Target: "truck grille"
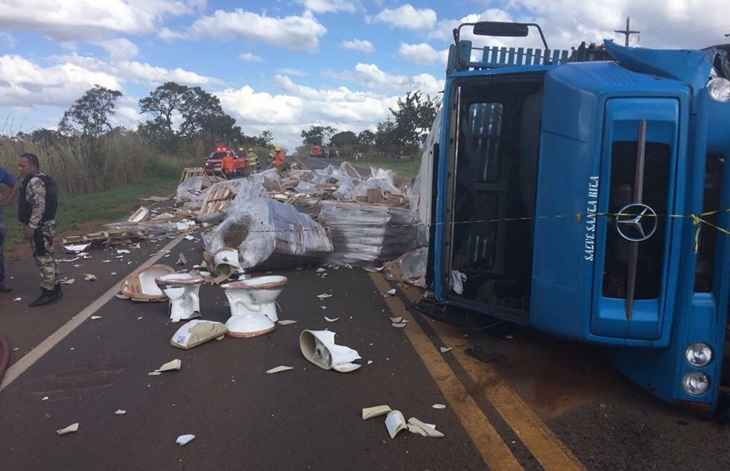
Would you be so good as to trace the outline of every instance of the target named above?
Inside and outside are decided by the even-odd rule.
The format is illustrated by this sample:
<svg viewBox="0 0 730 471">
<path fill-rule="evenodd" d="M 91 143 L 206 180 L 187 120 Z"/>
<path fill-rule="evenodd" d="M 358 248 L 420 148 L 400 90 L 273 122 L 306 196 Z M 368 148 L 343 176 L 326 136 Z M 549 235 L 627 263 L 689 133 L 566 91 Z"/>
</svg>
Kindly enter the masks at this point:
<svg viewBox="0 0 730 471">
<path fill-rule="evenodd" d="M 612 146 L 609 216 L 604 267 L 602 292 L 605 297 L 626 299 L 626 317 L 631 320 L 634 299 L 658 299 L 661 291 L 667 221 L 668 189 L 670 173 L 671 147 L 667 144 L 642 141 L 646 135 L 646 122 L 642 122 L 639 139 L 635 141 L 615 141 Z M 642 242 L 633 242 L 623 237 L 617 229 L 617 215 L 623 208 L 635 203 L 640 203 L 653 209 L 656 213 L 656 229 L 652 236 Z"/>
</svg>

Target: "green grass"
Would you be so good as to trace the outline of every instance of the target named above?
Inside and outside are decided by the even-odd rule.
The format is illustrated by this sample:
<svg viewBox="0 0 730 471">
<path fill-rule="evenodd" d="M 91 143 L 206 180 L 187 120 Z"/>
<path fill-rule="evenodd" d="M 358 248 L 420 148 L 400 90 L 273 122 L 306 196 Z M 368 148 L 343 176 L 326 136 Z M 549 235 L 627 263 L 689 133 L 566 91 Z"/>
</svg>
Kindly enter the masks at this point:
<svg viewBox="0 0 730 471">
<path fill-rule="evenodd" d="M 145 177 L 137 183 L 122 185 L 104 191 L 82 194 L 61 194 L 59 200 L 59 206 L 56 219 L 58 224 L 57 229 L 58 234 L 72 233 L 91 223 L 99 225 L 121 219 L 127 216 L 141 204 L 138 198 L 154 195 L 162 196 L 171 194 L 177 186 L 179 174 L 176 169 L 162 165 L 150 168 Z M 9 249 L 22 240 L 21 227 L 17 221 L 15 206 L 5 208 L 5 219 L 9 234 L 5 246 Z"/>
</svg>

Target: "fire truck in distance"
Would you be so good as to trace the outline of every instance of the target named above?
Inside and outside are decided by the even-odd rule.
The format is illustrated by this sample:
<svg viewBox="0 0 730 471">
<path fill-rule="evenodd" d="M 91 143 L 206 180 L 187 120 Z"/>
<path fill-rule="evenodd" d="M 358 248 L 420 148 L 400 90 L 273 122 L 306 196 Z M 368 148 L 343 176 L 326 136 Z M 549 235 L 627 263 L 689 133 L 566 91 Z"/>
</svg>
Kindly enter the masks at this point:
<svg viewBox="0 0 730 471">
<path fill-rule="evenodd" d="M 245 175 L 248 169 L 248 163 L 245 155 L 239 155 L 233 150 L 227 146 L 218 144 L 208 157 L 205 163 L 205 172 L 209 175 L 223 175 L 223 160 L 226 156 L 230 156 L 234 158 L 236 163 L 235 168 L 238 174 Z"/>
</svg>

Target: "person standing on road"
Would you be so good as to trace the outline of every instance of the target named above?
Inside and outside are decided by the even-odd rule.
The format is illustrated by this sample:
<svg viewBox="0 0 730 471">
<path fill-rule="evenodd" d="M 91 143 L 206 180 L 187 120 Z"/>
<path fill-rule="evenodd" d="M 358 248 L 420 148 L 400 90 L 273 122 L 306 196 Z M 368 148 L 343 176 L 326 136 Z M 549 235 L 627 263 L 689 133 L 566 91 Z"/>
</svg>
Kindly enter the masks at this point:
<svg viewBox="0 0 730 471">
<path fill-rule="evenodd" d="M 16 180 L 14 176 L 6 171 L 7 170 L 0 166 L 0 190 L 5 190 L 0 192 L 0 293 L 8 293 L 12 291 L 7 285 L 5 279 L 4 246 L 4 242 L 6 234 L 6 228 L 4 222 L 3 209 L 12 199 L 14 197 L 16 185 Z"/>
<path fill-rule="evenodd" d="M 56 261 L 53 255 L 53 248 L 55 233 L 55 219 L 58 202 L 58 194 L 56 182 L 49 176 L 40 171 L 38 157 L 30 153 L 26 153 L 20 156 L 18 163 L 19 172 L 22 178 L 18 187 L 18 219 L 24 227 L 24 237 L 30 240 L 34 258 L 39 268 L 41 283 L 41 296 L 28 305 L 32 307 L 46 305 L 60 300 L 62 296 L 61 287 L 57 280 L 57 268 Z"/>
<path fill-rule="evenodd" d="M 258 167 L 258 158 L 256 154 L 253 149 L 254 148 L 249 148 L 247 153 L 248 161 L 249 168 L 250 168 L 252 173 L 256 171 Z"/>
</svg>

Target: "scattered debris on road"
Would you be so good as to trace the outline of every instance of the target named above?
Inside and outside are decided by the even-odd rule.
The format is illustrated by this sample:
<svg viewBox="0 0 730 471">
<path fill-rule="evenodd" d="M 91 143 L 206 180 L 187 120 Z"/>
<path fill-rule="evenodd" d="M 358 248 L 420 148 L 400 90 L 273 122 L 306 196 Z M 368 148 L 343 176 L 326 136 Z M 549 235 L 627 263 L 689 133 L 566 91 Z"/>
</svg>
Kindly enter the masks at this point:
<svg viewBox="0 0 730 471">
<path fill-rule="evenodd" d="M 408 426 L 404 417 L 402 413 L 398 410 L 392 410 L 386 415 L 385 422 L 386 428 L 391 439 L 394 439 L 397 435 L 399 433 L 404 430 L 408 430 Z"/>
<path fill-rule="evenodd" d="M 266 371 L 266 374 L 274 374 L 292 370 L 294 369 L 294 367 L 281 365 L 283 366 L 278 366 L 270 369 Z"/>
<path fill-rule="evenodd" d="M 393 409 L 388 405 L 379 405 L 377 406 L 368 407 L 362 409 L 362 419 L 365 420 L 384 415 L 387 415 Z"/>
<path fill-rule="evenodd" d="M 227 328 L 223 323 L 204 320 L 191 320 L 179 328 L 173 335 L 170 341 L 171 345 L 180 349 L 187 350 L 217 338 L 219 338 L 227 333 Z"/>
<path fill-rule="evenodd" d="M 335 344 L 335 333 L 327 330 L 314 331 L 308 330 L 303 330 L 300 335 L 300 349 L 304 357 L 312 363 L 323 369 L 328 370 L 333 369 L 338 372 L 345 373 L 353 372 L 362 366 L 354 361 L 361 360 L 359 353 L 355 350 L 345 346 Z"/>
<path fill-rule="evenodd" d="M 84 275 L 84 280 L 87 281 L 96 281 L 97 279 L 96 275 L 88 273 Z"/>
<path fill-rule="evenodd" d="M 295 324 L 298 322 L 295 320 L 280 320 L 276 323 L 278 323 L 278 325 L 285 326 Z"/>
<path fill-rule="evenodd" d="M 125 415 L 126 415 L 127 411 L 122 409 L 118 409 L 113 413 L 118 416 Z"/>
<path fill-rule="evenodd" d="M 78 422 L 70 425 L 66 427 L 56 430 L 56 433 L 60 436 L 66 435 L 67 434 L 76 433 L 79 429 L 79 424 Z"/>
<path fill-rule="evenodd" d="M 192 434 L 185 434 L 177 437 L 176 442 L 179 446 L 184 446 L 188 444 L 196 438 L 196 436 Z"/>
<path fill-rule="evenodd" d="M 441 410 L 446 409 L 446 405 L 438 403 L 436 403 L 432 405 L 433 410 L 434 409 Z"/>
<path fill-rule="evenodd" d="M 331 318 L 326 316 L 324 316 L 324 320 L 327 322 L 332 323 L 336 322 L 340 319 L 339 317 L 335 317 Z"/>
<path fill-rule="evenodd" d="M 151 376 L 155 376 L 159 375 L 164 372 L 178 371 L 181 369 L 182 363 L 180 359 L 174 359 L 162 365 L 157 369 L 147 374 Z"/>
</svg>

